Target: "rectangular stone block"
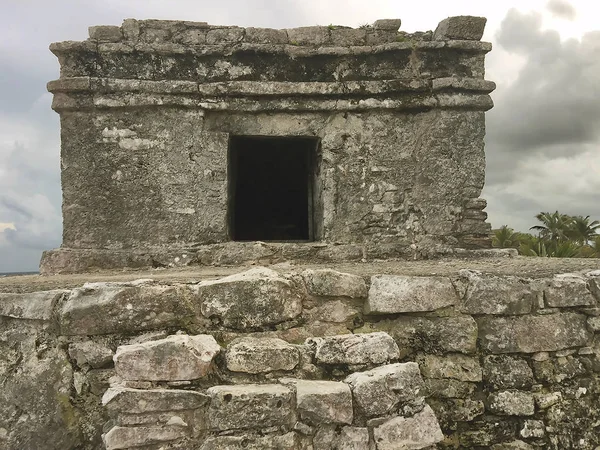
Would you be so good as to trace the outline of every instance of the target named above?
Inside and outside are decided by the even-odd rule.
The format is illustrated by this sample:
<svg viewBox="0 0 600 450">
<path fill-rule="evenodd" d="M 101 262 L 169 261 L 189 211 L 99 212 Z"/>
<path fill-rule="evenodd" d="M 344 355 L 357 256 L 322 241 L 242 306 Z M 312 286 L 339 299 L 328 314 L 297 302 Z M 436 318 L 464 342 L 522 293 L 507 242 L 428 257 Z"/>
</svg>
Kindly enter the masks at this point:
<svg viewBox="0 0 600 450">
<path fill-rule="evenodd" d="M 310 26 L 308 27 L 303 27 L 288 29 L 287 32 L 290 44 L 297 45 L 322 45 L 329 42 L 330 34 L 328 27 L 322 26 Z"/>
<path fill-rule="evenodd" d="M 210 397 L 204 394 L 193 391 L 170 389 L 152 389 L 146 390 L 117 387 L 112 387 L 107 390 L 102 399 L 102 403 L 111 413 L 116 414 L 122 413 L 131 414 L 138 414 L 158 412 L 192 410 L 202 408 L 209 405 Z"/>
<path fill-rule="evenodd" d="M 377 275 L 372 277 L 365 310 L 365 314 L 393 314 L 409 312 L 417 312 L 430 311 L 454 305 L 458 299 L 455 289 L 449 279 L 444 277 L 427 277 L 384 275 Z"/>
<path fill-rule="evenodd" d="M 314 349 L 315 355 L 315 361 L 320 364 L 346 364 L 350 365 L 371 364 L 381 364 L 398 359 L 400 355 L 398 347 L 390 335 L 384 332 L 377 332 L 368 334 L 351 334 L 311 338 L 307 339 L 305 344 Z"/>
<path fill-rule="evenodd" d="M 428 448 L 443 440 L 444 436 L 442 432 L 434 412 L 427 404 L 424 409 L 419 413 L 410 418 L 400 417 L 393 418 L 374 428 L 373 432 L 377 450 L 415 449 Z"/>
<path fill-rule="evenodd" d="M 587 317 L 581 314 L 573 313 L 556 313 L 545 315 L 510 317 L 483 317 L 478 319 L 479 337 L 482 347 L 487 351 L 493 353 L 533 353 L 547 351 L 555 351 L 567 348 L 588 346 L 592 338 L 592 333 L 587 329 L 586 324 Z"/>
<path fill-rule="evenodd" d="M 281 435 L 274 435 L 270 434 L 266 436 L 259 436 L 251 434 L 245 434 L 233 436 L 214 436 L 208 437 L 198 449 L 201 450 L 263 450 L 267 449 L 280 450 L 294 450 L 299 449 L 296 434 L 292 432 Z"/>
<path fill-rule="evenodd" d="M 103 42 L 120 42 L 123 38 L 123 34 L 120 26 L 92 26 L 88 28 L 88 31 L 90 39 Z"/>
<path fill-rule="evenodd" d="M 257 338 L 247 337 L 233 341 L 228 347 L 225 359 L 228 370 L 255 374 L 280 370 L 293 370 L 298 364 L 300 360 L 300 352 L 296 347 L 280 339 L 274 338 Z"/>
<path fill-rule="evenodd" d="M 510 390 L 506 391 L 494 392 L 488 396 L 488 410 L 494 414 L 517 416 L 530 416 L 534 414 L 535 410 L 534 398 L 532 393 L 514 390 Z"/>
<path fill-rule="evenodd" d="M 294 394 L 288 387 L 273 384 L 259 385 L 247 385 L 223 386 L 210 387 L 207 391 L 211 398 L 211 402 L 209 410 L 209 421 L 212 429 L 220 431 L 239 429 L 261 429 L 267 427 L 291 427 L 295 421 Z"/>
<path fill-rule="evenodd" d="M 544 298 L 547 306 L 553 307 L 596 306 L 596 301 L 589 288 L 588 280 L 581 276 L 570 274 L 562 274 L 560 275 L 555 275 L 544 291 Z"/>
<path fill-rule="evenodd" d="M 349 385 L 343 382 L 325 381 L 297 380 L 290 380 L 284 379 L 280 381 L 285 385 L 294 386 L 296 391 L 296 396 L 297 412 L 300 420 L 318 426 L 322 424 L 351 424 L 353 420 L 352 394 Z"/>
<path fill-rule="evenodd" d="M 455 16 L 446 18 L 439 23 L 434 33 L 434 40 L 479 40 L 482 38 L 487 19 L 483 17 L 467 16 Z"/>
<path fill-rule="evenodd" d="M 265 44 L 287 44 L 289 41 L 288 36 L 285 30 L 272 29 L 268 28 L 258 28 L 248 27 L 245 34 L 244 38 L 244 42 L 252 43 Z"/>
<path fill-rule="evenodd" d="M 61 296 L 65 295 L 69 291 L 56 290 L 51 291 L 45 291 L 20 294 L 16 293 L 0 293 L 0 316 L 9 317 L 20 319 L 49 321 L 51 319 L 54 306 Z"/>
<path fill-rule="evenodd" d="M 102 437 L 107 450 L 115 450 L 126 449 L 170 442 L 188 436 L 188 431 L 186 427 L 176 426 L 153 426 L 131 427 L 123 427 L 115 426 Z"/>
<path fill-rule="evenodd" d="M 365 281 L 362 277 L 329 269 L 308 269 L 302 273 L 307 289 L 309 294 L 317 296 L 334 297 L 367 298 L 367 289 Z"/>
<path fill-rule="evenodd" d="M 427 378 L 435 378 L 439 379 L 448 378 L 466 382 L 478 382 L 482 380 L 482 370 L 478 358 L 459 354 L 450 354 L 445 356 L 430 355 L 426 355 L 419 361 L 422 374 Z"/>
</svg>

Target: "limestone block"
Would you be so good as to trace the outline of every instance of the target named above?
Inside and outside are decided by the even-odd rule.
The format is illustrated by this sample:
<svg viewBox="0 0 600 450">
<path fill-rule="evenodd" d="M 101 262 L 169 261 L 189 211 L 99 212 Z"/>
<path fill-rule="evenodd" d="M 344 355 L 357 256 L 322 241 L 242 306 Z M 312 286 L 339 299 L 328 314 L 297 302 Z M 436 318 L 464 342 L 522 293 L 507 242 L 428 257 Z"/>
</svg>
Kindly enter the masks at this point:
<svg viewBox="0 0 600 450">
<path fill-rule="evenodd" d="M 546 315 L 510 317 L 484 317 L 478 319 L 479 337 L 482 347 L 492 353 L 532 353 L 548 351 L 555 351 L 567 348 L 578 347 L 589 345 L 592 335 L 586 327 L 587 316 L 575 313 L 556 313 Z"/>
<path fill-rule="evenodd" d="M 547 306 L 554 307 L 592 306 L 596 304 L 596 300 L 588 288 L 588 282 L 584 277 L 571 274 L 561 274 L 554 276 L 549 285 L 544 291 L 544 298 Z"/>
<path fill-rule="evenodd" d="M 378 19 L 380 20 L 376 20 L 373 24 L 373 28 L 376 29 L 389 30 L 394 31 L 398 31 L 401 25 L 401 19 Z"/>
<path fill-rule="evenodd" d="M 265 44 L 287 44 L 289 40 L 288 41 L 288 36 L 285 30 L 272 29 L 266 28 L 259 28 L 247 27 L 245 33 L 244 42 L 252 43 Z"/>
<path fill-rule="evenodd" d="M 141 414 L 157 412 L 180 411 L 193 410 L 203 408 L 209 404 L 210 397 L 204 394 L 193 391 L 170 389 L 152 389 L 144 390 L 119 387 L 111 387 L 105 393 L 102 399 L 102 403 L 112 415 L 121 413 L 132 414 Z"/>
<path fill-rule="evenodd" d="M 313 450 L 329 450 L 333 449 L 342 450 L 364 450 L 369 448 L 369 435 L 368 428 L 354 427 L 347 426 L 341 428 L 339 431 L 332 428 L 328 428 L 320 427 L 313 437 Z"/>
<path fill-rule="evenodd" d="M 259 373 L 283 370 L 287 371 L 292 370 L 298 365 L 300 358 L 300 353 L 297 348 L 280 339 L 274 338 L 256 338 L 248 337 L 235 340 L 229 345 L 225 358 L 226 364 L 228 369 L 235 372 L 242 372 L 255 374 Z"/>
<path fill-rule="evenodd" d="M 382 364 L 398 358 L 400 355 L 398 347 L 390 335 L 384 332 L 377 332 L 366 334 L 349 334 L 343 335 L 311 338 L 307 339 L 305 344 L 309 346 L 315 350 L 315 359 L 318 364 L 347 364 L 351 365 L 368 364 Z"/>
<path fill-rule="evenodd" d="M 356 275 L 344 273 L 329 269 L 307 269 L 302 274 L 309 294 L 317 296 L 342 296 L 354 298 L 367 298 L 367 289 L 365 281 L 362 277 Z"/>
<path fill-rule="evenodd" d="M 194 336 L 182 335 L 173 335 L 164 339 L 137 344 L 119 346 L 114 357 L 116 373 L 124 380 L 176 381 L 181 380 L 192 380 L 204 377 L 211 369 L 213 358 L 220 352 L 220 347 L 211 335 L 198 335 Z"/>
<path fill-rule="evenodd" d="M 206 43 L 209 44 L 232 43 L 242 41 L 244 34 L 244 28 L 231 28 L 215 29 L 208 31 L 206 38 Z"/>
<path fill-rule="evenodd" d="M 76 361 L 77 365 L 82 368 L 87 365 L 92 368 L 102 368 L 112 363 L 113 351 L 106 346 L 90 341 L 83 341 L 85 342 L 70 343 L 68 350 L 70 358 Z"/>
<path fill-rule="evenodd" d="M 291 432 L 283 435 L 273 435 L 259 436 L 247 434 L 232 436 L 209 436 L 199 448 L 199 450 L 263 450 L 267 449 L 274 450 L 297 450 L 297 439 L 295 433 Z"/>
<path fill-rule="evenodd" d="M 322 322 L 343 323 L 352 323 L 354 319 L 360 317 L 362 309 L 340 300 L 333 301 L 328 301 L 308 310 L 304 310 L 304 317 L 310 322 L 318 321 Z"/>
<path fill-rule="evenodd" d="M 297 286 L 291 281 L 282 277 L 275 271 L 263 268 L 257 268 L 217 280 L 203 281 L 197 285 L 198 292 L 202 299 L 201 312 L 207 317 L 219 317 L 225 326 L 235 328 L 253 328 L 280 323 L 297 317 L 302 312 L 302 296 Z"/>
<path fill-rule="evenodd" d="M 521 358 L 503 355 L 491 355 L 484 358 L 483 369 L 484 380 L 493 386 L 497 389 L 530 389 L 534 382 L 533 372 L 526 360 Z"/>
<path fill-rule="evenodd" d="M 482 38 L 487 19 L 483 17 L 465 16 L 456 16 L 446 18 L 439 23 L 434 33 L 433 40 L 479 40 Z"/>
<path fill-rule="evenodd" d="M 371 46 L 392 43 L 396 42 L 397 36 L 397 31 L 388 30 L 380 29 L 368 29 L 366 35 L 366 45 Z"/>
<path fill-rule="evenodd" d="M 439 379 L 448 378 L 466 382 L 477 382 L 482 381 L 482 370 L 478 358 L 457 354 L 449 354 L 444 356 L 430 355 L 426 355 L 420 360 L 421 370 L 424 377 L 429 378 L 435 378 Z"/>
<path fill-rule="evenodd" d="M 492 450 L 532 450 L 535 448 L 525 442 L 518 440 L 496 444 L 491 447 Z"/>
<path fill-rule="evenodd" d="M 532 393 L 514 390 L 509 390 L 491 393 L 488 397 L 488 408 L 490 412 L 501 415 L 522 416 L 529 416 L 533 415 L 535 411 L 534 398 Z"/>
<path fill-rule="evenodd" d="M 539 409 L 544 410 L 556 404 L 561 402 L 563 397 L 561 392 L 557 391 L 558 392 L 544 393 L 534 393 L 534 399 L 536 404 Z"/>
<path fill-rule="evenodd" d="M 512 315 L 525 314 L 530 313 L 536 301 L 538 293 L 527 280 L 515 277 L 503 277 L 484 275 L 474 271 L 464 270 L 458 272 L 462 279 L 456 283 L 467 283 L 465 293 L 459 304 L 459 310 L 464 313 L 469 314 Z"/>
<path fill-rule="evenodd" d="M 183 426 L 153 426 L 131 427 L 125 427 L 115 426 L 108 431 L 103 437 L 104 444 L 107 450 L 111 450 L 126 449 L 134 447 L 147 446 L 154 444 L 165 443 L 186 437 L 189 434 L 187 428 Z"/>
<path fill-rule="evenodd" d="M 588 327 L 591 331 L 598 332 L 600 331 L 600 317 L 590 317 L 587 319 L 587 323 Z"/>
<path fill-rule="evenodd" d="M 470 422 L 485 412 L 485 407 L 483 401 L 468 399 L 446 399 L 442 400 L 430 399 L 429 404 L 435 412 L 437 417 L 442 423 L 453 422 Z"/>
<path fill-rule="evenodd" d="M 452 379 L 443 379 L 425 378 L 424 383 L 425 383 L 426 391 L 431 397 L 446 398 L 467 398 L 476 390 L 477 386 L 475 383 L 464 382 Z"/>
<path fill-rule="evenodd" d="M 358 329 L 354 330 L 355 334 L 377 330 L 388 332 L 392 336 L 398 345 L 402 354 L 414 351 L 422 351 L 428 353 L 440 353 L 451 352 L 472 353 L 476 352 L 476 343 L 478 334 L 477 325 L 474 319 L 470 316 L 439 317 L 418 317 L 408 316 L 390 320 L 385 320 L 375 323 L 368 323 Z"/>
<path fill-rule="evenodd" d="M 287 29 L 288 38 L 290 43 L 296 45 L 322 45 L 329 42 L 330 34 L 329 28 L 324 26 L 310 26 L 308 27 L 303 27 Z"/>
<path fill-rule="evenodd" d="M 300 419 L 316 425 L 325 424 L 351 424 L 353 420 L 352 393 L 348 384 L 340 382 L 322 381 L 292 380 L 288 382 L 295 386 L 296 392 L 297 410 Z"/>
<path fill-rule="evenodd" d="M 457 295 L 449 279 L 442 277 L 423 277 L 409 276 L 377 275 L 372 277 L 367 302 L 365 306 L 365 314 L 393 314 L 397 313 L 431 311 L 454 305 L 457 300 Z"/>
<path fill-rule="evenodd" d="M 173 41 L 186 45 L 201 45 L 206 43 L 207 30 L 200 28 L 190 28 L 185 30 L 184 30 L 175 37 Z"/>
<path fill-rule="evenodd" d="M 393 418 L 374 428 L 373 432 L 377 450 L 418 449 L 426 448 L 434 445 L 444 439 L 444 437 L 436 417 L 432 409 L 427 404 L 422 411 L 410 418 L 400 417 Z"/>
<path fill-rule="evenodd" d="M 294 401 L 294 394 L 290 389 L 281 385 L 267 384 L 265 385 L 251 385 L 217 386 L 209 388 L 207 392 L 211 399 L 209 411 L 209 419 L 211 428 L 220 431 L 236 429 L 258 429 L 275 426 L 292 426 L 295 420 Z"/>
<path fill-rule="evenodd" d="M 51 291 L 44 291 L 21 294 L 15 293 L 0 293 L 0 316 L 9 317 L 20 319 L 49 321 L 52 317 L 53 309 L 57 301 L 69 291 L 53 290 Z"/>
<path fill-rule="evenodd" d="M 89 283 L 80 288 L 74 289 L 62 308 L 59 320 L 62 334 L 69 335 L 86 335 L 105 334 L 153 329 L 173 326 L 186 317 L 193 315 L 192 310 L 188 306 L 193 294 L 190 288 L 174 286 L 156 286 L 148 284 L 134 282 L 125 284 L 111 283 Z"/>
<path fill-rule="evenodd" d="M 340 28 L 335 28 L 331 30 L 331 40 L 333 45 L 340 46 L 361 46 L 365 45 L 366 41 L 366 30 L 362 29 Z"/>
<path fill-rule="evenodd" d="M 348 376 L 345 381 L 350 385 L 355 403 L 361 413 L 368 417 L 374 417 L 394 412 L 401 405 L 417 401 L 424 396 L 424 386 L 419 367 L 415 362 L 382 366 L 368 371 L 355 373 Z"/>
<path fill-rule="evenodd" d="M 92 26 L 88 28 L 89 38 L 93 40 L 104 42 L 120 42 L 123 38 L 123 34 L 120 26 Z"/>
</svg>

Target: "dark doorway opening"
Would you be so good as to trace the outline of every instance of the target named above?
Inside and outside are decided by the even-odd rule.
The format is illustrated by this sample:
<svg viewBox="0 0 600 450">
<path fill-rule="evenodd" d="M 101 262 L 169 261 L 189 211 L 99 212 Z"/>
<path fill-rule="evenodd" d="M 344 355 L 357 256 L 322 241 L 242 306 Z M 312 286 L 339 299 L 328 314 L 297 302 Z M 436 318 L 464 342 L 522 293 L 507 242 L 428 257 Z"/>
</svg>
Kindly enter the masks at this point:
<svg viewBox="0 0 600 450">
<path fill-rule="evenodd" d="M 231 136 L 229 147 L 229 225 L 231 239 L 239 241 L 253 240 L 272 241 L 307 241 L 314 240 L 314 200 L 316 162 L 319 138 L 302 137 Z"/>
</svg>

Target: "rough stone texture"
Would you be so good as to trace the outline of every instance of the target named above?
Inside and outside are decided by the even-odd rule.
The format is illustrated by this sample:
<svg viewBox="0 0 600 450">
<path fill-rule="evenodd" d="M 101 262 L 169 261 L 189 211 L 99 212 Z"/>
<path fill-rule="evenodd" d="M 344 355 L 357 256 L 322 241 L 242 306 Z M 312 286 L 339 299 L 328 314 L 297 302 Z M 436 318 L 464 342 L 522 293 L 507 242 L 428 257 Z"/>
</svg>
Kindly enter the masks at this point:
<svg viewBox="0 0 600 450">
<path fill-rule="evenodd" d="M 378 450 L 417 449 L 428 448 L 445 439 L 443 435 L 435 415 L 432 409 L 426 405 L 423 411 L 409 418 L 399 417 L 391 419 L 378 426 L 373 429 L 374 438 Z"/>
<path fill-rule="evenodd" d="M 313 381 L 295 380 L 293 384 L 296 390 L 297 411 L 300 419 L 309 423 L 320 424 L 353 424 L 352 394 L 350 388 L 347 383 L 326 381 Z"/>
<path fill-rule="evenodd" d="M 504 315 L 527 314 L 531 312 L 533 307 L 536 303 L 538 293 L 529 281 L 514 277 L 502 277 L 486 276 L 473 271 L 465 270 L 460 272 L 461 277 L 466 286 L 466 290 L 459 307 L 462 312 L 469 314 L 495 314 Z"/>
<path fill-rule="evenodd" d="M 198 292 L 202 299 L 201 312 L 207 317 L 218 317 L 225 326 L 236 328 L 251 328 L 280 323 L 294 318 L 302 312 L 302 296 L 298 288 L 293 282 L 282 277 L 276 272 L 270 269 L 258 268 L 217 280 L 200 282 L 197 287 Z"/>
<path fill-rule="evenodd" d="M 342 427 L 339 431 L 329 428 L 322 428 L 316 432 L 313 441 L 313 446 L 314 450 L 328 450 L 334 448 L 340 450 L 362 450 L 368 448 L 369 444 L 369 432 L 368 428 L 352 427 Z"/>
<path fill-rule="evenodd" d="M 142 427 L 114 427 L 103 436 L 104 443 L 107 450 L 114 450 L 145 446 L 173 441 L 187 436 L 187 431 L 185 427 L 175 426 L 146 426 Z"/>
<path fill-rule="evenodd" d="M 490 394 L 488 398 L 488 407 L 491 412 L 495 414 L 521 416 L 530 416 L 534 414 L 535 410 L 534 399 L 532 394 L 528 392 L 511 390 L 507 391 L 501 391 Z"/>
<path fill-rule="evenodd" d="M 478 320 L 479 335 L 483 348 L 493 353 L 513 353 L 517 352 L 530 353 L 545 351 L 553 351 L 580 346 L 586 346 L 591 340 L 591 334 L 586 328 L 586 316 L 574 313 L 558 313 L 549 315 L 535 316 L 528 316 L 509 318 L 498 318 L 486 317 Z"/>
<path fill-rule="evenodd" d="M 234 372 L 244 372 L 253 374 L 281 370 L 288 371 L 294 369 L 298 364 L 300 360 L 300 353 L 297 348 L 280 339 L 272 338 L 254 338 L 248 337 L 233 341 L 228 348 L 225 357 L 227 368 Z"/>
<path fill-rule="evenodd" d="M 467 382 L 478 382 L 482 380 L 482 370 L 478 358 L 457 354 L 452 354 L 444 356 L 430 355 L 425 355 L 421 362 L 421 371 L 424 377 L 429 378 L 450 378 Z"/>
<path fill-rule="evenodd" d="M 356 334 L 307 339 L 306 344 L 315 349 L 315 361 L 320 364 L 347 364 L 351 365 L 370 364 L 382 364 L 399 358 L 400 354 L 397 345 L 389 334 L 382 332 L 377 332 L 368 334 Z"/>
<path fill-rule="evenodd" d="M 363 298 L 367 297 L 367 289 L 365 281 L 362 277 L 355 275 L 338 272 L 330 269 L 323 269 L 315 270 L 311 269 L 302 273 L 309 294 L 317 296 L 332 296 L 356 298 Z"/>
<path fill-rule="evenodd" d="M 384 275 L 380 275 L 372 277 L 365 310 L 366 314 L 385 314 L 430 311 L 454 305 L 457 300 L 456 293 L 449 279 L 440 277 L 415 277 Z"/>
<path fill-rule="evenodd" d="M 491 447 L 492 450 L 532 450 L 535 448 L 523 441 L 516 440 L 515 441 L 507 442 L 499 444 L 496 444 Z"/>
<path fill-rule="evenodd" d="M 213 248 L 231 241 L 232 172 L 227 155 L 231 136 L 312 137 L 321 141 L 314 158 L 312 240 L 336 247 L 343 244 L 356 259 L 397 257 L 419 259 L 448 254 L 456 249 L 490 248 L 489 227 L 479 198 L 484 182 L 484 112 L 494 106 L 488 94 L 494 85 L 484 82 L 484 55 L 491 50 L 490 44 L 464 40 L 482 37 L 484 18 L 450 18 L 440 24 L 434 42 L 430 33 L 398 33 L 400 19 L 380 19 L 371 26 L 354 29 L 336 25 L 303 27 L 286 30 L 218 26 L 184 21 L 126 20 L 121 27 L 90 27 L 90 39 L 82 42 L 67 41 L 50 45 L 61 66 L 60 78 L 47 86 L 54 95 L 53 107 L 61 116 L 61 142 L 64 234 L 61 248 L 43 255 L 42 273 L 79 272 L 93 268 L 128 267 L 178 266 L 237 258 L 244 244 Z M 295 252 L 296 259 L 328 261 L 337 250 Z M 268 253 L 267 258 L 292 259 L 282 250 Z"/>
<path fill-rule="evenodd" d="M 294 433 L 287 433 L 283 435 L 277 435 L 259 436 L 246 434 L 241 436 L 226 436 L 208 437 L 205 441 L 199 448 L 199 450 L 262 450 L 266 449 L 279 450 L 284 450 L 297 449 L 296 445 L 297 441 Z"/>
<path fill-rule="evenodd" d="M 113 351 L 105 346 L 91 341 L 86 341 L 78 343 L 73 343 L 69 345 L 68 352 L 71 359 L 75 360 L 78 366 L 82 368 L 88 366 L 91 368 L 101 368 L 111 364 L 113 360 Z"/>
<path fill-rule="evenodd" d="M 533 372 L 526 360 L 515 357 L 503 355 L 492 355 L 484 358 L 483 369 L 484 378 L 486 382 L 498 389 L 529 389 L 534 383 Z"/>
<path fill-rule="evenodd" d="M 64 291 L 46 291 L 28 294 L 4 293 L 0 295 L 0 316 L 22 319 L 49 321 L 52 317 L 53 309 L 57 302 L 65 293 Z"/>
<path fill-rule="evenodd" d="M 220 431 L 236 429 L 248 429 L 277 426 L 291 427 L 295 419 L 294 404 L 294 393 L 286 387 L 281 385 L 238 385 L 236 386 L 216 386 L 208 389 L 207 393 L 212 397 L 208 415 L 211 428 Z"/>
<path fill-rule="evenodd" d="M 596 300 L 588 288 L 588 282 L 584 277 L 568 274 L 556 275 L 552 280 L 550 284 L 544 291 L 544 299 L 548 307 L 553 307 L 593 306 L 597 304 Z"/>
<path fill-rule="evenodd" d="M 454 17 L 450 17 L 440 22 L 434 33 L 433 39 L 438 40 L 448 40 L 452 39 L 469 40 L 480 40 L 483 34 L 487 18 L 470 16 L 456 16 Z"/>
<path fill-rule="evenodd" d="M 174 335 L 164 339 L 138 344 L 126 345 L 118 348 L 114 358 L 116 372 L 123 380 L 164 380 L 169 381 L 192 380 L 204 377 L 211 369 L 213 358 L 220 352 L 220 347 L 211 335 L 199 335 L 195 336 L 181 335 Z"/>
<path fill-rule="evenodd" d="M 347 377 L 345 381 L 351 386 L 354 401 L 359 411 L 367 417 L 373 417 L 393 413 L 400 405 L 418 401 L 424 394 L 423 382 L 418 364 L 412 363 L 395 364 L 379 367 L 368 371 L 355 373 Z"/>
<path fill-rule="evenodd" d="M 179 411 L 199 409 L 208 405 L 210 398 L 207 396 L 198 392 L 172 389 L 156 389 L 144 390 L 118 387 L 114 387 L 107 390 L 103 397 L 102 402 L 110 412 L 116 414 L 120 413 L 137 414 L 171 411 Z"/>
</svg>

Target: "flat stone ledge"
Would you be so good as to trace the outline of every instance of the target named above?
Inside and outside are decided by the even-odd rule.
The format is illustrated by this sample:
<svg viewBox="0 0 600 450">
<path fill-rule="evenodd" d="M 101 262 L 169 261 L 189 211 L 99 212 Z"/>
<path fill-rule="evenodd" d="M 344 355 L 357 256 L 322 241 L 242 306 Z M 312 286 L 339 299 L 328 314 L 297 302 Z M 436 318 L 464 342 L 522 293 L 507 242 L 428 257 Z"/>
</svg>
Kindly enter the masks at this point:
<svg viewBox="0 0 600 450">
<path fill-rule="evenodd" d="M 112 415 L 117 415 L 121 413 L 132 414 L 144 414 L 158 412 L 195 410 L 207 406 L 210 401 L 210 397 L 199 392 L 173 389 L 150 389 L 146 390 L 118 387 L 111 387 L 104 394 L 102 398 L 102 405 L 105 406 Z"/>
</svg>

